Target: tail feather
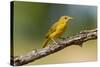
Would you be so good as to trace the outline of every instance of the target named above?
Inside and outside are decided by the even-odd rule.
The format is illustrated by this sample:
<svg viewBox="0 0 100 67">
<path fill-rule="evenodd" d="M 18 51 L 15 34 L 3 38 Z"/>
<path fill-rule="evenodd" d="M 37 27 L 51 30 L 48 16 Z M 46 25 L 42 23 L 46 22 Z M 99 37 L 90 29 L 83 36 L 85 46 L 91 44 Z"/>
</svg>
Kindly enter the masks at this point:
<svg viewBox="0 0 100 67">
<path fill-rule="evenodd" d="M 42 45 L 43 48 L 46 47 L 46 46 L 50 39 L 48 38 L 49 39 L 45 39 L 44 43 L 43 41 L 43 47 Z"/>
</svg>

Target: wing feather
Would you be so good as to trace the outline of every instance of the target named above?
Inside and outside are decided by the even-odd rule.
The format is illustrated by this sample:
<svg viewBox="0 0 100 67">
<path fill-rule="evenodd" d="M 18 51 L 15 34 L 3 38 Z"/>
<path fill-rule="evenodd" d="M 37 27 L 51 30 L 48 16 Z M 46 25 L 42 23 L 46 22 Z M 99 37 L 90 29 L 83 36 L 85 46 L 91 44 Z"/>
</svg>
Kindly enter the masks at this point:
<svg viewBox="0 0 100 67">
<path fill-rule="evenodd" d="M 50 34 L 56 31 L 56 28 L 58 24 L 58 22 L 57 22 L 53 24 L 49 30 L 45 37 L 48 38 Z"/>
</svg>

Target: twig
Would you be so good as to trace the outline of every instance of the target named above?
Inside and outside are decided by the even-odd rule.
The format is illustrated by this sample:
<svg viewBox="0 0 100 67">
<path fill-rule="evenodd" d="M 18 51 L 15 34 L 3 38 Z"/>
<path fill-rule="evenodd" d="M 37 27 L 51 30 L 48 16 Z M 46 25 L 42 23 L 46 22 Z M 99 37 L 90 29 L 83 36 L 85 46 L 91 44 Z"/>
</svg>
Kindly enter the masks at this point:
<svg viewBox="0 0 100 67">
<path fill-rule="evenodd" d="M 68 38 L 62 41 L 61 40 L 57 42 L 59 44 L 54 44 L 54 43 L 50 45 L 47 46 L 47 47 L 40 49 L 37 50 L 37 49 L 30 52 L 26 54 L 21 56 L 17 56 L 17 57 L 10 60 L 13 62 L 11 62 L 13 66 L 17 66 L 24 65 L 28 63 L 32 62 L 36 60 L 44 57 L 48 55 L 52 54 L 65 48 L 66 47 L 73 45 L 77 45 L 82 47 L 83 42 L 85 42 L 89 40 L 97 39 L 97 29 L 92 29 L 94 30 L 89 30 L 83 31 L 76 35 Z"/>
</svg>

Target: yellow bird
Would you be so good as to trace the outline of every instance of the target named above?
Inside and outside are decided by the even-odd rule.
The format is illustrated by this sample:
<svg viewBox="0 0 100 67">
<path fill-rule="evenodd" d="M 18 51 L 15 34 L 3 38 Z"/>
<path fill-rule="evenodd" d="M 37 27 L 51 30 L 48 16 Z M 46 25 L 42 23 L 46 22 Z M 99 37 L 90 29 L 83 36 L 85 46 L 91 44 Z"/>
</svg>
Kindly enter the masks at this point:
<svg viewBox="0 0 100 67">
<path fill-rule="evenodd" d="M 68 16 L 61 16 L 59 20 L 53 24 L 47 33 L 45 37 L 45 41 L 43 43 L 43 47 L 42 45 L 43 48 L 46 47 L 47 43 L 51 40 L 55 43 L 57 44 L 55 40 L 54 39 L 59 37 L 64 33 L 66 28 L 68 25 L 69 20 L 73 19 L 72 18 Z"/>
</svg>

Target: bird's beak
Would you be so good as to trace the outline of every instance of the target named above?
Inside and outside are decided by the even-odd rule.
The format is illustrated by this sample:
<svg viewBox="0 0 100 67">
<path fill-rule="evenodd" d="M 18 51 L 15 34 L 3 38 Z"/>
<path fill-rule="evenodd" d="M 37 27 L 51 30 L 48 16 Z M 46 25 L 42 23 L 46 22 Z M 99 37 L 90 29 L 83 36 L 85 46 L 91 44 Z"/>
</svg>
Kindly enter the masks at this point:
<svg viewBox="0 0 100 67">
<path fill-rule="evenodd" d="M 74 18 L 70 17 L 69 17 L 70 20 Z"/>
</svg>

